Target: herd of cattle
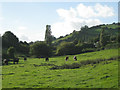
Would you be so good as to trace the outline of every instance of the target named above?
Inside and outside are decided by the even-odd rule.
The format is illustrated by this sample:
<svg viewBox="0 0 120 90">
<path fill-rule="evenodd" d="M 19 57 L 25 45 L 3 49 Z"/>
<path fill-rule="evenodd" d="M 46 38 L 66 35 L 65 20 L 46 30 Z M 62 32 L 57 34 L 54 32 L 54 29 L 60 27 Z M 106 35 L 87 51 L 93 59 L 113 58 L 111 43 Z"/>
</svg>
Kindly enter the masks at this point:
<svg viewBox="0 0 120 90">
<path fill-rule="evenodd" d="M 19 58 L 15 58 L 13 59 L 3 59 L 2 61 L 3 65 L 8 65 L 8 62 L 13 61 L 13 63 L 14 65 L 16 61 L 17 65 L 19 61 Z M 24 61 L 28 60 L 26 59 L 28 58 L 24 58 Z"/>
<path fill-rule="evenodd" d="M 3 65 L 8 65 L 8 62 L 13 61 L 13 63 L 14 65 L 16 61 L 17 65 L 19 61 L 19 58 L 15 58 L 13 59 L 3 59 L 2 61 Z M 75 56 L 72 58 L 76 61 L 77 61 L 77 57 Z M 67 62 L 69 58 L 67 55 L 65 59 Z M 48 56 L 46 59 L 45 57 L 45 61 L 49 61 L 49 60 Z M 28 60 L 26 59 L 28 58 L 24 57 L 24 61 Z"/>
<path fill-rule="evenodd" d="M 77 57 L 75 56 L 72 58 L 76 61 L 77 61 Z M 67 55 L 65 59 L 67 62 L 69 58 Z M 45 61 L 49 61 L 49 60 L 48 56 L 46 59 L 45 57 Z"/>
<path fill-rule="evenodd" d="M 77 57 L 75 56 L 72 58 L 76 61 L 77 61 Z M 69 59 L 68 55 L 65 60 L 67 61 Z"/>
</svg>

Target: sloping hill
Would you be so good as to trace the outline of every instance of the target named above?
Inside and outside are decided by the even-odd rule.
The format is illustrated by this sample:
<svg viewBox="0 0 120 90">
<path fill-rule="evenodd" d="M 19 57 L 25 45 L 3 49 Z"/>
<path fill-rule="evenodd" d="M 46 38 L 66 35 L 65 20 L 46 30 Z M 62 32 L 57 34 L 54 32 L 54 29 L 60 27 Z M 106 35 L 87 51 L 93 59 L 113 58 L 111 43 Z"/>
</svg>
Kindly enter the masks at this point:
<svg viewBox="0 0 120 90">
<path fill-rule="evenodd" d="M 118 26 L 118 23 L 114 23 L 112 24 L 108 24 L 104 25 L 106 24 L 91 27 L 89 28 L 85 28 L 79 31 L 74 31 L 68 35 L 65 36 L 61 38 L 59 38 L 53 41 L 52 43 L 56 44 L 56 45 L 63 41 L 67 41 L 70 42 L 76 40 L 80 40 L 86 42 L 87 42 L 99 36 L 100 33 L 103 28 L 104 28 L 106 34 L 112 36 L 116 36 L 117 35 L 119 30 L 117 29 L 120 28 L 120 26 Z"/>
</svg>

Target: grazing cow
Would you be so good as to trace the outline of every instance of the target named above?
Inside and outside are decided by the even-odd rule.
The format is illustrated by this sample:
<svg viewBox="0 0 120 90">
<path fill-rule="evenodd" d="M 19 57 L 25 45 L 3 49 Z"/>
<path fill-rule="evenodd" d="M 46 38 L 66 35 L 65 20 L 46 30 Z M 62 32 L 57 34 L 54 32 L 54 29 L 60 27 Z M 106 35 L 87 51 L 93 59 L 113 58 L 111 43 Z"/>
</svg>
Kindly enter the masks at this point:
<svg viewBox="0 0 120 90">
<path fill-rule="evenodd" d="M 77 57 L 75 55 L 73 59 L 76 61 L 77 61 Z"/>
<path fill-rule="evenodd" d="M 15 58 L 13 59 L 13 63 L 14 65 L 16 61 L 18 65 L 19 59 L 20 58 Z"/>
<path fill-rule="evenodd" d="M 10 61 L 8 59 L 4 59 L 3 61 L 3 65 L 4 64 L 8 65 L 8 61 Z"/>
<path fill-rule="evenodd" d="M 24 57 L 24 61 L 28 60 L 26 59 L 28 58 Z"/>
<path fill-rule="evenodd" d="M 50 61 L 49 60 L 48 56 L 47 58 L 45 58 L 46 61 Z"/>
<path fill-rule="evenodd" d="M 65 60 L 67 61 L 69 57 L 67 56 Z"/>
</svg>

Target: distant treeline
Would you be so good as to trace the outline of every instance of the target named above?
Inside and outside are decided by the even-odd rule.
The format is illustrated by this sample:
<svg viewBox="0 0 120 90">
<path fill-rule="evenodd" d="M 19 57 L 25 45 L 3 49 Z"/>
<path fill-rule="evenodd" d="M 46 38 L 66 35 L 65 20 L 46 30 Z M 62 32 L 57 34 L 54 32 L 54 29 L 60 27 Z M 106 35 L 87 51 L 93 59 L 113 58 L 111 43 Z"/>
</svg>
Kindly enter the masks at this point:
<svg viewBox="0 0 120 90">
<path fill-rule="evenodd" d="M 119 47 L 120 39 L 119 29 L 120 29 L 119 23 L 112 23 L 114 24 L 110 24 L 104 25 L 106 24 L 90 27 L 90 28 L 87 26 L 86 25 L 83 27 L 78 31 L 74 30 L 71 34 L 64 36 L 60 36 L 59 38 L 55 38 L 52 34 L 52 32 L 50 28 L 50 25 L 46 25 L 45 40 L 45 41 L 28 42 L 24 41 L 24 42 L 19 40 L 19 38 L 10 31 L 6 31 L 1 38 L 2 38 L 2 52 L 3 58 L 7 58 L 22 57 L 37 57 L 39 58 L 64 55 L 70 55 L 83 53 L 88 52 L 92 52 L 98 50 L 108 49 L 113 48 L 117 48 Z"/>
</svg>

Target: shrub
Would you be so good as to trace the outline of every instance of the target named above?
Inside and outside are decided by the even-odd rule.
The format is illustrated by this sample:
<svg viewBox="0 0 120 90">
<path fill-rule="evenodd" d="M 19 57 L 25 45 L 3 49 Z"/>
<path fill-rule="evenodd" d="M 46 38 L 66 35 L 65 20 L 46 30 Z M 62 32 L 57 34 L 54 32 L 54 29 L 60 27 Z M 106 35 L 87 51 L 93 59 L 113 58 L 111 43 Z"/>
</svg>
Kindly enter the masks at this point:
<svg viewBox="0 0 120 90">
<path fill-rule="evenodd" d="M 8 57 L 7 53 L 2 53 L 2 59 L 8 59 Z"/>
<path fill-rule="evenodd" d="M 30 54 L 36 57 L 47 57 L 51 56 L 51 51 L 50 46 L 48 46 L 45 42 L 39 41 L 41 42 L 36 42 L 30 46 Z"/>
<path fill-rule="evenodd" d="M 105 47 L 105 49 L 114 49 L 118 48 L 119 44 L 118 43 L 115 43 L 111 44 L 107 44 Z"/>
<path fill-rule="evenodd" d="M 14 58 L 15 56 L 14 57 L 15 49 L 14 47 L 10 47 L 9 49 L 8 47 L 7 53 L 9 58 Z"/>
<path fill-rule="evenodd" d="M 83 49 L 82 52 L 82 53 L 93 52 L 95 51 L 95 48 L 85 48 L 87 49 Z"/>
<path fill-rule="evenodd" d="M 69 55 L 67 54 L 71 55 L 75 53 L 74 49 L 75 51 L 75 47 L 74 43 L 70 42 L 63 42 L 57 47 L 57 51 L 56 54 L 59 55 Z"/>
</svg>

